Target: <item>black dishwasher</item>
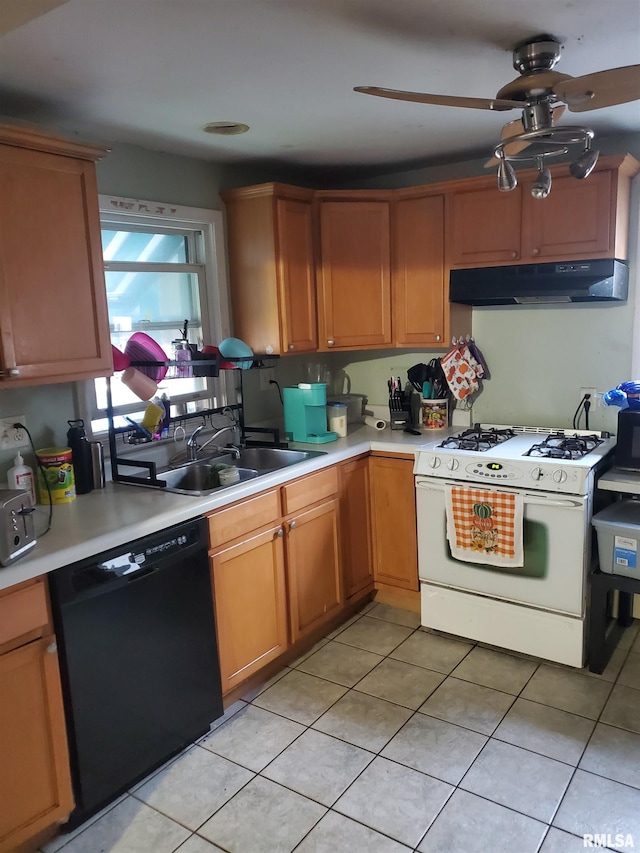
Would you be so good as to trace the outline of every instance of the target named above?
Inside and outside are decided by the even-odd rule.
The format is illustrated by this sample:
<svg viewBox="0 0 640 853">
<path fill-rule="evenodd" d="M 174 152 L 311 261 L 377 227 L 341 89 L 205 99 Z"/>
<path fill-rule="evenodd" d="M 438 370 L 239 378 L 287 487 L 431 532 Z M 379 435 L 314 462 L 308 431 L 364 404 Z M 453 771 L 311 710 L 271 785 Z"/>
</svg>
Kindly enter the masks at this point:
<svg viewBox="0 0 640 853">
<path fill-rule="evenodd" d="M 211 722 L 223 714 L 213 606 L 207 549 L 207 528 L 204 519 L 178 525 L 49 574 L 53 613 L 59 651 L 76 807 L 66 827 L 70 830 L 207 731 Z"/>
</svg>

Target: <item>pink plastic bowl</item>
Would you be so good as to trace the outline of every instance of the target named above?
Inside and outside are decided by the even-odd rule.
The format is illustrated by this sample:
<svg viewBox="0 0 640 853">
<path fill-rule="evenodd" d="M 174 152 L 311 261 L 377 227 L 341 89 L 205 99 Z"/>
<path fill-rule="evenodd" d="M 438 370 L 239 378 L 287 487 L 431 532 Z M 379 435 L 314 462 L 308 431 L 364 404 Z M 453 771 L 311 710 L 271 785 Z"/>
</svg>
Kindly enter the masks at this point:
<svg viewBox="0 0 640 853">
<path fill-rule="evenodd" d="M 145 333 L 141 332 L 135 332 L 129 339 L 125 347 L 125 353 L 129 358 L 131 362 L 146 361 L 167 361 L 167 356 L 162 348 L 155 340 Z M 157 366 L 153 365 L 148 367 L 137 365 L 136 369 L 158 382 L 164 378 L 168 370 L 168 366 Z"/>
</svg>

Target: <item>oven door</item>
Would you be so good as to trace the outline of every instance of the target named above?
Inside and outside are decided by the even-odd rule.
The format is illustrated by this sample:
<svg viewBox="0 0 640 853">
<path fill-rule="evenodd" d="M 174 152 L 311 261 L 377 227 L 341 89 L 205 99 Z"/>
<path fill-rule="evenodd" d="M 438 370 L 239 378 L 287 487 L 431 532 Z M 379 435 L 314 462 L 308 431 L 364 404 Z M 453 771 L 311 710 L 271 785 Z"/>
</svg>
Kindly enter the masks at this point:
<svg viewBox="0 0 640 853">
<path fill-rule="evenodd" d="M 460 482 L 417 476 L 416 487 L 419 568 L 420 580 L 500 599 L 578 616 L 584 616 L 586 572 L 590 557 L 590 534 L 591 498 L 587 496 L 567 496 L 543 492 L 503 489 L 498 491 L 522 494 L 524 499 L 523 531 L 524 545 L 524 567 L 507 569 L 460 561 L 452 557 L 446 533 L 445 489 L 449 486 L 461 486 Z"/>
</svg>

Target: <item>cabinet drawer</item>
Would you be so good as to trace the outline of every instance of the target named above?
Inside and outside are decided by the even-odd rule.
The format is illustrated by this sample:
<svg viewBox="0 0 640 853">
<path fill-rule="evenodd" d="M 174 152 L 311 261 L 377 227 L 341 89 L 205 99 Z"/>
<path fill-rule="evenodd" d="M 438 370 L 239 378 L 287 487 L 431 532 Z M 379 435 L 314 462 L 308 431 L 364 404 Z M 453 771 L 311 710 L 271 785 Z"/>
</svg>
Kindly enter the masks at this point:
<svg viewBox="0 0 640 853">
<path fill-rule="evenodd" d="M 221 510 L 208 517 L 210 542 L 210 548 L 214 549 L 222 545 L 261 527 L 271 523 L 278 519 L 280 515 L 280 506 L 278 490 L 273 490 Z"/>
<path fill-rule="evenodd" d="M 302 508 L 330 497 L 338 492 L 338 480 L 337 467 L 333 467 L 300 479 L 290 484 L 283 486 L 283 511 L 285 515 L 296 512 Z"/>
<path fill-rule="evenodd" d="M 49 619 L 45 586 L 43 579 L 37 582 L 8 591 L 0 596 L 0 645 L 10 641 L 48 624 Z"/>
</svg>

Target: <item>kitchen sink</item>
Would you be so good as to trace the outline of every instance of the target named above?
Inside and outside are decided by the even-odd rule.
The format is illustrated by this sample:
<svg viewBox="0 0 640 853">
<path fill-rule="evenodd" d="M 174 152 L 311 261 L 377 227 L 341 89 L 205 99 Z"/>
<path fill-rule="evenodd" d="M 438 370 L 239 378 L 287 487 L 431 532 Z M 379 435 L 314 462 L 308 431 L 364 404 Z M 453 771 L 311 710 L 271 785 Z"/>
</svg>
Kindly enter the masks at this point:
<svg viewBox="0 0 640 853">
<path fill-rule="evenodd" d="M 235 454 L 226 454 L 216 457 L 216 462 L 257 470 L 261 473 L 271 472 L 319 456 L 326 455 L 325 451 L 307 451 L 268 447 L 247 447 L 240 450 L 239 458 L 235 458 Z"/>
<path fill-rule="evenodd" d="M 232 485 L 252 479 L 260 475 L 258 470 L 237 465 L 232 466 L 238 470 L 239 477 L 234 483 L 220 484 L 219 475 L 219 469 L 230 467 L 225 460 L 224 464 L 212 466 L 209 462 L 197 462 L 159 474 L 158 479 L 167 483 L 166 490 L 175 493 L 199 496 L 211 494 Z"/>
</svg>

